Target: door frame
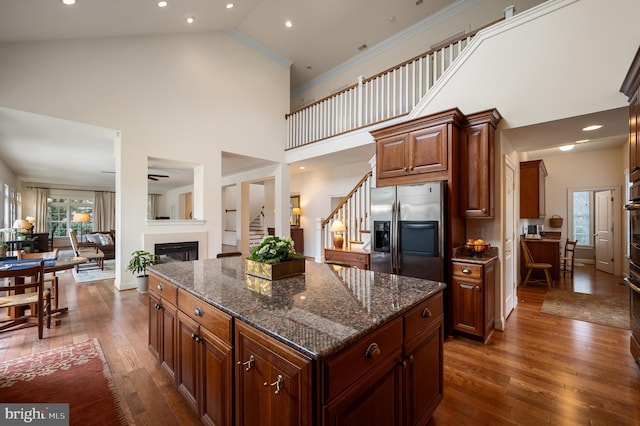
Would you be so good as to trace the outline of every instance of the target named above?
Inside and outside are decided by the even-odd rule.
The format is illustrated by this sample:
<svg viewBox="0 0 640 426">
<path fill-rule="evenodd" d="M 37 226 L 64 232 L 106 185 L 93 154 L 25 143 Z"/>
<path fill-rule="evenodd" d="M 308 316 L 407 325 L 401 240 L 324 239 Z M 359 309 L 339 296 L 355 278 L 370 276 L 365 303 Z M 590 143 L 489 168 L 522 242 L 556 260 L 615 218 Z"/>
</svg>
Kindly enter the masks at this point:
<svg viewBox="0 0 640 426">
<path fill-rule="evenodd" d="M 512 311 L 516 309 L 518 304 L 517 289 L 518 282 L 517 277 L 517 259 L 518 259 L 516 247 L 518 231 L 518 221 L 516 220 L 517 208 L 516 185 L 517 171 L 516 164 L 505 154 L 504 159 L 503 194 L 504 203 L 503 254 L 503 259 L 504 265 L 502 269 L 503 279 L 502 281 L 500 302 L 502 307 L 502 315 L 505 322 Z M 509 197 L 509 189 L 506 181 L 507 169 L 512 170 L 513 182 L 513 187 L 511 190 L 511 196 Z M 511 286 L 512 298 L 512 302 L 511 309 L 507 306 L 507 302 L 508 286 Z M 510 210 L 511 224 L 509 224 L 507 218 L 509 218 L 508 210 Z M 510 236 L 511 242 L 511 249 L 507 244 Z M 510 255 L 510 262 L 507 250 L 511 250 Z M 508 202 L 511 198 L 511 203 Z"/>
</svg>

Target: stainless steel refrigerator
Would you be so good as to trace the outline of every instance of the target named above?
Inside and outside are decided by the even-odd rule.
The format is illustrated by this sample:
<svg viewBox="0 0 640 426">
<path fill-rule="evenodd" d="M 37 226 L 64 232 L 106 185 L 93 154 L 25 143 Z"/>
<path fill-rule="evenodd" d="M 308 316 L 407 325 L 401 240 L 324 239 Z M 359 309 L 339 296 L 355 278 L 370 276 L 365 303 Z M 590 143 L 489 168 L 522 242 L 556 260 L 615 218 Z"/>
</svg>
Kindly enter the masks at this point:
<svg viewBox="0 0 640 426">
<path fill-rule="evenodd" d="M 372 188 L 371 193 L 371 217 L 372 223 L 371 270 L 440 281 L 444 280 L 444 234 L 443 230 L 446 204 L 443 200 L 446 193 L 445 181 L 419 184 Z"/>
</svg>

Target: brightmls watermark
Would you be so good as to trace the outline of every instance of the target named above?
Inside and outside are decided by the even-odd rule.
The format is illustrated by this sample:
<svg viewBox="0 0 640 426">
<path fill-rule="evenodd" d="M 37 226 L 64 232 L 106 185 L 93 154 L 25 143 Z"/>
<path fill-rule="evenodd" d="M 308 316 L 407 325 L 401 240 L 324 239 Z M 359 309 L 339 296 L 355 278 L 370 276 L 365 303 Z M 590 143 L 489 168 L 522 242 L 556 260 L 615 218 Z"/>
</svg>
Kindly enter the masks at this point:
<svg viewBox="0 0 640 426">
<path fill-rule="evenodd" d="M 0 424 L 5 425 L 26 425 L 53 426 L 69 426 L 69 404 L 60 403 L 56 404 L 11 403 L 0 403 Z"/>
</svg>

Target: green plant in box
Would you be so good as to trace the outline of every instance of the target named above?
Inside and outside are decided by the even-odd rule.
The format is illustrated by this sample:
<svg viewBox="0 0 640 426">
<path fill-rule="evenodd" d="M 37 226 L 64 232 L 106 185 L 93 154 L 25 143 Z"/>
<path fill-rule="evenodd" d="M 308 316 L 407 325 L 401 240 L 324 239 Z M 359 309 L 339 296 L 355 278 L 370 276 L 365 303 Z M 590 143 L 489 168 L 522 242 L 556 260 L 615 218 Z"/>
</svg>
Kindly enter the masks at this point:
<svg viewBox="0 0 640 426">
<path fill-rule="evenodd" d="M 137 250 L 132 253 L 132 256 L 126 268 L 126 270 L 139 275 L 146 276 L 146 268 L 153 265 L 157 264 L 157 260 L 156 256 L 146 251 L 142 250 Z"/>
<path fill-rule="evenodd" d="M 262 263 L 273 264 L 296 259 L 304 259 L 304 255 L 297 253 L 294 249 L 293 241 L 289 238 L 282 238 L 275 236 L 268 236 L 263 238 L 259 245 L 253 248 L 247 259 Z"/>
</svg>

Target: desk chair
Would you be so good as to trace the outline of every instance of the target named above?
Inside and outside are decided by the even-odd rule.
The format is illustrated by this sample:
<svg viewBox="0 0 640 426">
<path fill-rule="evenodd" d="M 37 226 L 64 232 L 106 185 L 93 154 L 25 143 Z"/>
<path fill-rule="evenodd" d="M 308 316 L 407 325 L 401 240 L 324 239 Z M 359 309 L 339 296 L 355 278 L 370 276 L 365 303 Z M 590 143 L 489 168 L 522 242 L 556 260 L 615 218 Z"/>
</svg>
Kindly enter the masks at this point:
<svg viewBox="0 0 640 426">
<path fill-rule="evenodd" d="M 573 278 L 574 274 L 575 249 L 578 241 L 569 241 L 567 238 L 564 249 L 564 255 L 559 258 L 562 263 L 562 265 L 563 277 L 568 269 L 571 273 L 571 278 Z M 569 266 L 569 269 L 566 268 Z"/>
<path fill-rule="evenodd" d="M 13 266 L 12 268 L 0 271 L 0 293 L 5 295 L 0 297 L 0 308 L 6 308 L 10 311 L 13 310 L 13 315 L 0 319 L 0 331 L 8 331 L 24 327 L 22 324 L 37 324 L 39 340 L 43 338 L 44 317 L 47 317 L 47 328 L 50 328 L 51 320 L 51 295 L 49 291 L 44 289 L 44 260 L 37 265 L 25 267 Z M 26 310 L 22 311 L 17 308 L 29 307 L 29 315 Z"/>
<path fill-rule="evenodd" d="M 58 278 L 54 272 L 50 272 L 44 276 L 45 289 L 51 291 L 52 294 L 51 297 L 54 304 L 53 307 L 57 311 L 59 303 L 58 292 Z M 17 252 L 17 257 L 19 260 L 26 259 L 57 259 L 59 250 L 58 248 L 53 249 L 55 250 L 49 252 L 31 253 L 24 253 L 22 250 Z M 47 287 L 47 283 L 51 284 Z"/>
<path fill-rule="evenodd" d="M 533 270 L 543 270 L 547 281 L 548 287 L 552 288 L 552 281 L 551 277 L 550 272 L 552 265 L 548 263 L 537 263 L 533 258 L 525 240 L 521 239 L 522 252 L 524 259 L 524 264 L 527 271 L 523 285 L 526 286 Z"/>
</svg>

